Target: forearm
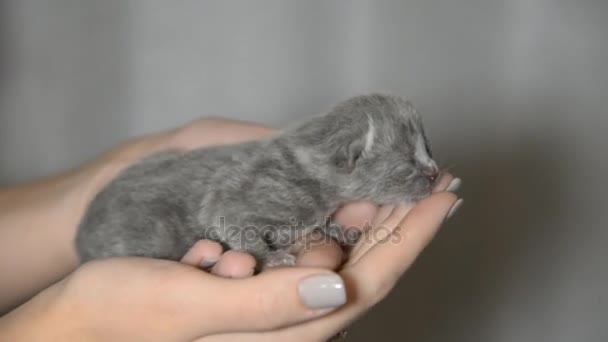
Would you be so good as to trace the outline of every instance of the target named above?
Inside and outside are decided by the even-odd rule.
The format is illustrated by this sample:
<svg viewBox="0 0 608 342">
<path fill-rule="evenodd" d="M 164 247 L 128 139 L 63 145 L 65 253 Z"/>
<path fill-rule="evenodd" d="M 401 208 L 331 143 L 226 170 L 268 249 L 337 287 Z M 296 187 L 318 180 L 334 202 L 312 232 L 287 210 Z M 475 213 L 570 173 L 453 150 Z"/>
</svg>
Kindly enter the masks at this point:
<svg viewBox="0 0 608 342">
<path fill-rule="evenodd" d="M 73 246 L 73 242 L 78 224 L 89 202 L 100 188 L 109 181 L 124 167 L 154 150 L 159 149 L 166 136 L 158 134 L 133 141 L 115 148 L 89 164 L 57 176 L 32 183 L 0 190 L 0 275 L 0 315 L 23 302 L 41 290 L 52 284 L 71 272 L 78 266 L 78 259 Z"/>
<path fill-rule="evenodd" d="M 20 186 L 0 191 L 0 273 L 2 277 L 0 288 L 0 312 L 5 312 L 47 286 L 58 280 L 77 266 L 77 257 L 71 245 L 77 224 L 76 220 L 82 208 L 75 207 L 71 198 L 76 195 L 73 190 L 84 174 L 72 172 L 28 185 Z"/>
</svg>

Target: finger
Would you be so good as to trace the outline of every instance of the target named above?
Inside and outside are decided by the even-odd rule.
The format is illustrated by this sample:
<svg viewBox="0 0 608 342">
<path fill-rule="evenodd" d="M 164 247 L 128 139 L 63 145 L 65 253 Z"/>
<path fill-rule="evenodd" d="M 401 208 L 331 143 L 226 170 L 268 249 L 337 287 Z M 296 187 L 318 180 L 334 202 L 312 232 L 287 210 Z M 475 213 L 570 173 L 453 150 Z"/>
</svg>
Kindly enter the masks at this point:
<svg viewBox="0 0 608 342">
<path fill-rule="evenodd" d="M 458 191 L 462 184 L 462 182 L 460 178 L 454 178 L 446 188 L 445 192 L 446 191 L 450 192 L 454 192 Z"/>
<path fill-rule="evenodd" d="M 392 212 L 395 208 L 395 205 L 384 205 L 379 208 L 379 209 L 377 213 L 372 220 L 372 226 L 375 226 L 379 224 L 385 220 Z"/>
<path fill-rule="evenodd" d="M 447 172 L 442 172 L 440 178 L 435 185 L 432 192 L 437 192 L 448 191 L 450 190 L 446 190 L 447 188 L 455 178 L 454 177 L 454 176 Z"/>
<path fill-rule="evenodd" d="M 387 236 L 391 234 L 397 225 L 409 212 L 413 208 L 415 204 L 408 204 L 396 206 L 381 206 L 376 215 L 372 220 L 372 230 L 364 233 L 364 236 L 353 250 L 350 257 L 349 262 L 354 263 L 378 242 L 384 240 Z M 460 184 L 460 178 L 454 178 L 450 173 L 444 172 L 435 187 L 434 192 L 444 191 L 448 188 L 457 188 Z"/>
<path fill-rule="evenodd" d="M 205 331 L 210 334 L 226 332 L 259 331 L 273 330 L 309 320 L 327 314 L 346 302 L 346 293 L 343 280 L 338 274 L 315 268 L 292 267 L 275 269 L 252 277 L 242 279 L 206 278 L 200 283 L 187 282 L 181 286 L 180 292 L 184 294 L 184 301 L 190 310 L 184 310 L 188 322 L 202 324 L 201 319 L 205 319 Z"/>
<path fill-rule="evenodd" d="M 343 256 L 342 248 L 340 246 L 335 240 L 319 232 L 314 232 L 305 236 L 305 241 L 299 242 L 295 247 L 297 255 L 296 266 L 324 268 L 332 270 L 336 269 L 342 264 Z"/>
<path fill-rule="evenodd" d="M 355 263 L 369 251 L 375 245 L 379 242 L 385 240 L 394 230 L 397 226 L 406 216 L 415 205 L 412 204 L 395 206 L 386 219 L 373 226 L 372 229 L 366 231 L 356 246 L 351 253 L 348 263 L 351 264 Z"/>
<path fill-rule="evenodd" d="M 402 204 L 404 205 L 399 205 L 395 207 L 391 213 L 384 221 L 380 223 L 380 225 L 391 228 L 391 232 L 398 223 L 402 221 L 408 214 L 415 204 Z"/>
<path fill-rule="evenodd" d="M 203 268 L 207 268 L 213 266 L 220 258 L 222 254 L 223 250 L 222 246 L 218 243 L 210 240 L 200 240 L 182 257 L 181 262 L 192 266 Z"/>
<path fill-rule="evenodd" d="M 372 221 L 378 210 L 378 207 L 373 203 L 365 201 L 359 201 L 350 203 L 339 209 L 333 216 L 333 221 L 346 228 L 351 227 L 356 227 L 361 228 Z"/>
<path fill-rule="evenodd" d="M 378 243 L 367 251 L 356 263 L 352 264 L 353 276 L 358 277 L 362 274 L 374 274 L 375 276 L 360 280 L 367 284 L 369 290 L 375 295 L 389 290 L 404 271 L 408 268 L 427 245 L 436 233 L 457 200 L 456 195 L 446 192 L 442 192 L 431 196 L 418 203 L 402 221 L 398 223 L 396 228 L 388 238 Z M 382 265 L 381 269 L 377 265 Z"/>
<path fill-rule="evenodd" d="M 263 138 L 277 133 L 277 130 L 269 127 L 247 122 L 217 118 L 204 118 L 195 121 L 175 130 L 170 145 L 177 148 L 188 150 L 208 146 L 238 143 Z"/>
<path fill-rule="evenodd" d="M 253 275 L 256 262 L 255 258 L 248 253 L 230 250 L 224 253 L 217 262 L 211 269 L 211 273 L 222 277 L 231 278 L 241 278 L 251 276 Z"/>
</svg>

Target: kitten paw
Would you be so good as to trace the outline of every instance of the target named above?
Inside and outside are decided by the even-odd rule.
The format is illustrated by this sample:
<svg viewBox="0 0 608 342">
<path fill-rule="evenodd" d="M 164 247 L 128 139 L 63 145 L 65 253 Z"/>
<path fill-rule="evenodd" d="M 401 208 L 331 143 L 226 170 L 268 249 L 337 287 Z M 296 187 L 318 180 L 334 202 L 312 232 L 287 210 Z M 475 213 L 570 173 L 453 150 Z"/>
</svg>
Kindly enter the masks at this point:
<svg viewBox="0 0 608 342">
<path fill-rule="evenodd" d="M 280 250 L 278 251 L 274 251 L 269 253 L 264 259 L 262 263 L 262 270 L 263 270 L 275 267 L 295 266 L 296 262 L 296 257 L 288 252 L 286 251 Z"/>
<path fill-rule="evenodd" d="M 362 234 L 360 230 L 351 228 L 350 229 L 346 229 L 339 225 L 334 223 L 330 223 L 324 230 L 323 232 L 327 235 L 335 240 L 339 243 L 344 246 L 354 246 L 358 241 L 361 238 Z"/>
</svg>

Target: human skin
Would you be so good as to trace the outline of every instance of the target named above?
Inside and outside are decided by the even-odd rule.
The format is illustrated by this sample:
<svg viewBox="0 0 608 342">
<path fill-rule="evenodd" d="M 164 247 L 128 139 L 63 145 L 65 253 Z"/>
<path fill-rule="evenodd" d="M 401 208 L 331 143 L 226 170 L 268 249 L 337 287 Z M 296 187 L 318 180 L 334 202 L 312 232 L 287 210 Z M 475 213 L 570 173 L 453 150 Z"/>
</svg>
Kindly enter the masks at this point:
<svg viewBox="0 0 608 342">
<path fill-rule="evenodd" d="M 213 118 L 209 118 L 196 121 L 182 127 L 134 139 L 118 146 L 83 166 L 56 176 L 37 181 L 0 190 L 0 270 L 3 280 L 0 284 L 0 313 L 4 313 L 65 276 L 77 268 L 79 263 L 73 244 L 77 227 L 89 203 L 98 191 L 102 188 L 124 168 L 146 156 L 165 149 L 181 149 L 186 150 L 207 146 L 242 142 L 273 134 L 275 130 L 264 126 Z M 236 259 L 248 258 L 236 253 Z"/>
<path fill-rule="evenodd" d="M 0 306 L 4 312 L 45 288 L 32 299 L 0 320 L 0 329 L 7 339 L 95 339 L 190 340 L 198 338 L 222 340 L 239 339 L 322 340 L 331 336 L 383 298 L 435 233 L 456 200 L 456 195 L 446 192 L 438 193 L 421 202 L 411 211 L 406 206 L 377 208 L 369 203 L 354 203 L 337 212 L 335 219 L 346 226 L 360 226 L 367 220 L 408 235 L 398 243 L 379 244 L 375 241 L 363 241 L 357 245 L 338 274 L 344 280 L 349 296 L 347 304 L 332 312 L 306 308 L 297 295 L 298 283 L 304 278 L 319 274 L 334 274 L 342 260 L 342 250 L 334 243 L 318 245 L 300 254 L 297 267 L 271 271 L 249 278 L 255 262 L 251 256 L 234 251 L 224 252 L 213 242 L 201 241 L 188 252 L 181 263 L 135 258 L 112 259 L 91 263 L 78 268 L 78 261 L 72 245 L 76 228 L 86 206 L 97 192 L 123 168 L 149 154 L 168 148 L 189 149 L 217 144 L 233 143 L 273 134 L 274 130 L 260 126 L 217 119 L 203 119 L 181 128 L 140 138 L 120 146 L 81 168 L 50 179 L 4 190 L 0 195 L 0 273 L 12 282 L 2 282 Z M 446 173 L 437 187 L 440 192 L 451 183 L 453 177 Z M 204 261 L 209 261 L 210 274 L 197 268 Z M 268 295 L 243 296 L 238 293 L 264 293 Z M 382 263 L 383 269 L 373 266 Z"/>
</svg>

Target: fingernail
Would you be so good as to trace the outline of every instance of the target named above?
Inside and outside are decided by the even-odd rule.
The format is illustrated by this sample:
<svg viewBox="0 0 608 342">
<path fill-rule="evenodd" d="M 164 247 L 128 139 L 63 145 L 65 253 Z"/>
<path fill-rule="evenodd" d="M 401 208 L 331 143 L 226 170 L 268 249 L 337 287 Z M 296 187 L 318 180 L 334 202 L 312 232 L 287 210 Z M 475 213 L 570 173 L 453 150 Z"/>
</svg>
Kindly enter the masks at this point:
<svg viewBox="0 0 608 342">
<path fill-rule="evenodd" d="M 459 199 L 455 202 L 446 216 L 446 220 L 452 217 L 456 212 L 462 205 L 463 203 L 463 198 Z"/>
<path fill-rule="evenodd" d="M 454 178 L 448 186 L 445 191 L 449 192 L 453 192 L 457 191 L 460 187 L 462 183 L 461 179 L 459 178 Z"/>
<path fill-rule="evenodd" d="M 346 303 L 346 293 L 343 280 L 336 274 L 322 274 L 320 275 L 311 276 L 302 280 L 299 285 L 299 294 L 304 304 L 311 309 L 325 309 L 338 307 Z"/>
</svg>

